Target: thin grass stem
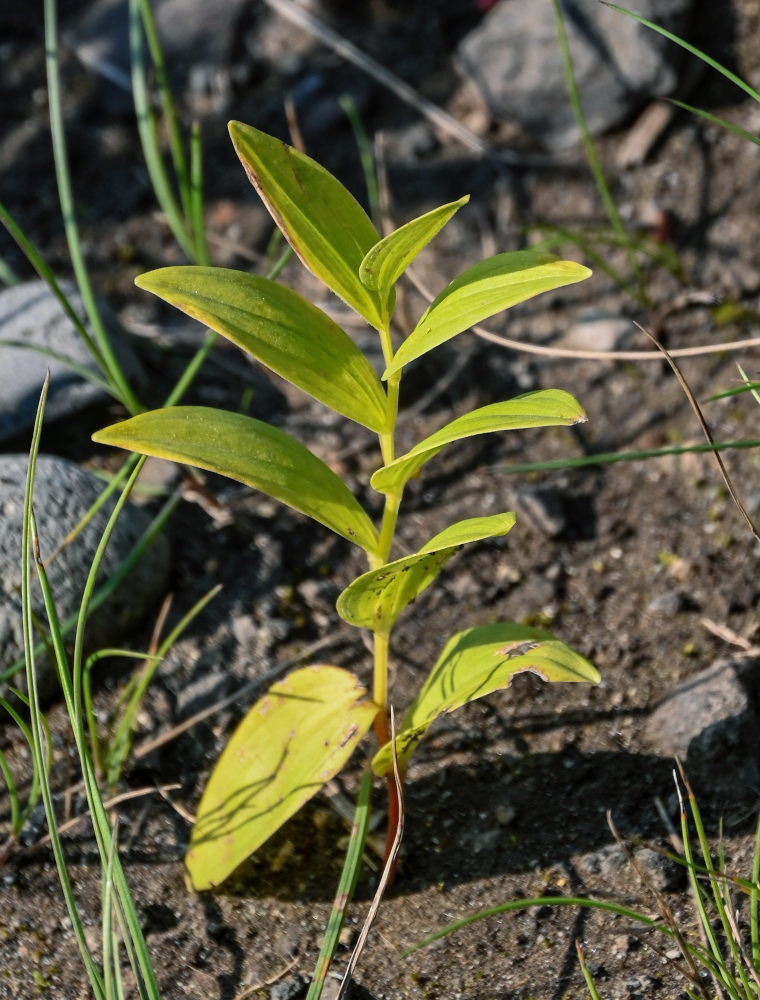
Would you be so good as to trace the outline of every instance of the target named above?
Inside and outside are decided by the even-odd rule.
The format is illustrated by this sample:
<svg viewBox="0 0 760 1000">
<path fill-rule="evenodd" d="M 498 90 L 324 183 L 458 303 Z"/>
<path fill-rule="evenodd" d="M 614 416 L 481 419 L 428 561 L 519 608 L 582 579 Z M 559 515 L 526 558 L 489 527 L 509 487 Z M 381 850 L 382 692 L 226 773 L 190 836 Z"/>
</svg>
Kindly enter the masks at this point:
<svg viewBox="0 0 760 1000">
<path fill-rule="evenodd" d="M 306 1000 L 319 1000 L 328 970 L 336 949 L 348 906 L 353 896 L 361 867 L 362 859 L 369 826 L 372 777 L 370 773 L 366 773 L 362 776 L 349 843 L 336 894 Z"/>
<path fill-rule="evenodd" d="M 105 1000 L 104 984 L 87 942 L 75 899 L 58 832 L 52 794 L 44 762 L 47 751 L 38 694 L 33 635 L 31 588 L 32 502 L 37 457 L 48 385 L 47 378 L 43 385 L 32 438 L 26 484 L 22 538 L 22 600 L 26 674 L 33 740 L 32 749 L 36 766 L 41 776 L 41 793 L 47 820 L 53 853 L 66 906 L 80 953 L 96 1000 Z"/>
<path fill-rule="evenodd" d="M 639 290 L 639 299 L 646 305 L 647 298 L 640 267 L 632 250 L 629 237 L 621 219 L 608 185 L 589 130 L 576 82 L 565 24 L 559 0 L 552 0 L 557 31 L 562 57 L 566 83 L 571 104 L 581 135 L 586 157 L 602 202 L 611 225 L 625 246 L 628 265 L 637 282 Z"/>
<path fill-rule="evenodd" d="M 155 195 L 172 233 L 188 259 L 195 260 L 195 246 L 189 234 L 179 205 L 173 192 L 168 173 L 160 151 L 156 124 L 144 62 L 142 0 L 129 0 L 130 50 L 132 87 L 138 131 L 142 147 L 144 159 Z"/>
<path fill-rule="evenodd" d="M 601 0 L 604 4 L 637 21 L 683 48 L 720 73 L 741 89 L 756 101 L 760 103 L 760 94 L 734 73 L 702 51 L 671 32 L 642 16 L 606 0 Z"/>
<path fill-rule="evenodd" d="M 154 17 L 150 0 L 139 0 L 141 20 L 154 70 L 164 118 L 175 175 L 185 217 L 189 220 L 192 216 L 192 182 L 189 173 L 176 111 L 176 107 L 170 87 L 162 48 Z"/>
<path fill-rule="evenodd" d="M 63 221 L 72 264 L 84 306 L 108 376 L 126 409 L 133 415 L 141 411 L 142 407 L 133 392 L 117 360 L 97 306 L 82 252 L 77 226 L 71 182 L 69 173 L 59 76 L 59 55 L 57 9 L 56 0 L 44 0 L 44 13 L 47 79 L 53 149 L 57 183 Z"/>
<path fill-rule="evenodd" d="M 195 242 L 195 257 L 199 265 L 210 265 L 211 261 L 207 242 L 204 215 L 203 176 L 203 165 L 201 132 L 199 122 L 194 122 L 191 129 L 190 148 L 190 203 L 188 215 Z"/>
<path fill-rule="evenodd" d="M 339 99 L 340 105 L 348 119 L 358 151 L 368 198 L 369 214 L 377 229 L 381 232 L 382 220 L 378 180 L 372 144 L 368 136 L 355 102 L 350 95 L 342 95 Z"/>
<path fill-rule="evenodd" d="M 107 374 L 108 369 L 100 349 L 90 335 L 81 319 L 72 306 L 68 298 L 61 288 L 53 273 L 38 250 L 31 242 L 5 206 L 0 201 L 0 221 L 19 247 L 40 278 L 44 280 L 77 331 L 80 338 L 101 370 Z"/>
</svg>

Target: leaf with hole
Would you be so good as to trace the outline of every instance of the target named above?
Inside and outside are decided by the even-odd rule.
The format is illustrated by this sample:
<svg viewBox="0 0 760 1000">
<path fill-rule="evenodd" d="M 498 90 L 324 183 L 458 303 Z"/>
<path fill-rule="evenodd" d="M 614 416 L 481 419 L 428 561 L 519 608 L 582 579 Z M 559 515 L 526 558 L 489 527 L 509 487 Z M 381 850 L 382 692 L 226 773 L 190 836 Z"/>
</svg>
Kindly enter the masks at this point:
<svg viewBox="0 0 760 1000">
<path fill-rule="evenodd" d="M 330 317 L 289 288 L 268 279 L 230 269 L 190 266 L 176 266 L 153 271 L 136 278 L 136 285 L 155 294 L 226 338 L 291 383 L 338 412 L 381 434 L 387 429 L 387 407 L 385 391 L 368 360 L 351 339 Z"/>
<path fill-rule="evenodd" d="M 586 420 L 586 413 L 573 396 L 561 389 L 531 391 L 511 399 L 479 408 L 456 419 L 421 441 L 408 452 L 375 472 L 371 479 L 371 486 L 380 493 L 398 492 L 423 465 L 451 442 L 489 432 L 549 426 L 569 426 Z"/>
<path fill-rule="evenodd" d="M 290 146 L 250 126 L 234 121 L 228 126 L 234 147 L 251 182 L 256 189 L 273 219 L 305 266 L 377 329 L 386 329 L 393 306 L 393 296 L 384 298 L 363 284 L 359 277 L 359 268 L 368 251 L 381 239 L 368 216 L 347 189 L 325 169 L 309 157 Z"/>
<path fill-rule="evenodd" d="M 372 724 L 378 709 L 354 675 L 335 666 L 319 665 L 298 669 L 274 686 L 248 712 L 229 741 L 208 782 L 199 807 L 186 859 L 189 882 L 196 891 L 214 888 L 255 851 L 342 768 Z"/>
<path fill-rule="evenodd" d="M 261 491 L 305 514 L 374 555 L 377 549 L 378 535 L 367 514 L 340 478 L 304 446 L 282 430 L 244 415 L 207 407 L 177 406 L 147 412 L 93 434 L 93 441 L 194 466 L 229 477 Z"/>
<path fill-rule="evenodd" d="M 413 220 L 391 233 L 374 246 L 365 257 L 361 264 L 359 272 L 360 278 L 366 287 L 377 291 L 383 300 L 389 295 L 396 281 L 420 252 L 460 208 L 469 201 L 469 194 L 456 201 L 439 207 Z"/>
<path fill-rule="evenodd" d="M 516 673 L 532 671 L 547 681 L 584 682 L 597 683 L 600 679 L 597 669 L 582 656 L 544 630 L 517 624 L 495 623 L 466 630 L 455 635 L 450 639 L 419 693 L 405 714 L 396 738 L 396 748 L 400 767 L 405 768 L 412 753 L 435 719 L 479 698 L 509 686 Z M 378 751 L 372 763 L 373 768 L 380 776 L 392 770 L 392 748 L 389 742 Z"/>
<path fill-rule="evenodd" d="M 479 262 L 455 279 L 440 293 L 423 314 L 417 325 L 398 350 L 383 375 L 384 380 L 405 365 L 474 325 L 514 305 L 541 293 L 583 280 L 591 275 L 590 269 L 571 261 L 561 260 L 551 255 L 528 250 L 500 254 Z"/>
<path fill-rule="evenodd" d="M 401 612 L 425 590 L 452 556 L 467 543 L 506 534 L 515 524 L 515 514 L 509 513 L 468 519 L 455 523 L 434 537 L 415 554 L 389 563 L 368 572 L 357 578 L 342 592 L 337 601 L 337 609 L 342 618 L 350 624 L 387 635 Z"/>
</svg>

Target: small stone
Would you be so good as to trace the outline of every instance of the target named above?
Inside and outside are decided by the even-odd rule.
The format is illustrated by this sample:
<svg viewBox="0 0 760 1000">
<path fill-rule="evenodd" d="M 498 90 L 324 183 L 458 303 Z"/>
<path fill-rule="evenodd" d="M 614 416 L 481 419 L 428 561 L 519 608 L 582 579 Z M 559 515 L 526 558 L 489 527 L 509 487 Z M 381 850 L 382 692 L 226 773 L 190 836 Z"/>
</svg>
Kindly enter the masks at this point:
<svg viewBox="0 0 760 1000">
<path fill-rule="evenodd" d="M 609 352 L 619 349 L 630 337 L 635 328 L 632 322 L 624 316 L 595 309 L 585 309 L 580 312 L 575 322 L 560 341 L 561 346 L 578 350 Z"/>
<path fill-rule="evenodd" d="M 651 600 L 647 607 L 647 611 L 659 614 L 671 615 L 672 616 L 677 614 L 685 608 L 685 600 L 683 595 L 679 591 L 671 590 L 662 593 Z"/>
<path fill-rule="evenodd" d="M 358 936 L 358 933 L 355 927 L 344 926 L 341 930 L 339 936 L 339 944 L 346 949 L 352 949 Z"/>
<path fill-rule="evenodd" d="M 634 850 L 634 856 L 637 866 L 641 871 L 649 885 L 660 891 L 672 890 L 678 888 L 682 885 L 685 873 L 684 868 L 665 854 L 648 847 L 640 847 Z"/>
<path fill-rule="evenodd" d="M 510 806 L 498 805 L 495 810 L 494 814 L 497 822 L 502 826 L 510 826 L 516 817 L 516 810 Z"/>
<path fill-rule="evenodd" d="M 540 532 L 550 538 L 555 538 L 562 534 L 566 525 L 566 519 L 560 495 L 557 491 L 546 487 L 527 487 L 517 490 L 515 497 L 515 504 L 519 513 L 523 514 L 533 525 Z"/>
<path fill-rule="evenodd" d="M 502 0 L 460 44 L 456 53 L 464 75 L 476 84 L 494 117 L 515 122 L 545 148 L 559 150 L 580 142 L 580 132 L 567 94 L 562 57 L 555 21 L 543 5 Z M 575 0 L 564 5 L 564 19 L 575 75 L 589 129 L 595 136 L 624 121 L 650 100 L 653 94 L 670 94 L 678 83 L 681 58 L 666 41 L 632 20 L 598 4 L 596 0 Z M 692 0 L 638 0 L 636 11 L 679 34 L 686 28 Z"/>
<path fill-rule="evenodd" d="M 35 487 L 35 508 L 41 552 L 61 621 L 77 612 L 92 559 L 115 501 L 105 504 L 74 540 L 52 558 L 57 549 L 102 492 L 104 483 L 72 462 L 60 458 L 41 455 L 38 460 Z M 19 585 L 25 480 L 28 462 L 27 455 L 0 455 L 0 522 L 4 526 L 0 538 L 0 669 L 8 666 L 23 654 Z M 91 615 L 86 629 L 90 648 L 111 644 L 133 627 L 148 613 L 155 613 L 165 590 L 169 565 L 167 540 L 161 535 L 109 600 Z M 128 502 L 114 529 L 101 566 L 100 580 L 113 575 L 149 524 L 149 516 Z M 38 683 L 42 700 L 48 700 L 59 690 L 56 673 L 47 657 L 37 657 Z M 33 601 L 34 611 L 41 621 L 46 621 L 41 592 L 35 582 Z"/>
<path fill-rule="evenodd" d="M 46 372 L 50 370 L 50 382 L 45 413 L 46 422 L 68 417 L 91 405 L 111 398 L 102 388 L 86 380 L 60 361 L 27 348 L 0 345 L 0 441 L 32 430 L 40 393 Z M 0 339 L 25 343 L 40 349 L 51 350 L 100 376 L 100 371 L 76 330 L 74 324 L 43 280 L 22 283 L 0 291 Z M 134 385 L 140 376 L 140 367 L 122 329 L 104 303 L 98 304 L 115 352 L 129 383 Z M 78 317 L 85 317 L 81 297 L 73 282 L 61 281 L 60 286 Z M 84 323 L 90 334 L 89 324 Z"/>
<path fill-rule="evenodd" d="M 305 982 L 298 976 L 281 980 L 270 987 L 270 1000 L 296 1000 L 305 993 Z"/>
<path fill-rule="evenodd" d="M 662 700 L 648 720 L 643 734 L 651 747 L 664 756 L 688 759 L 687 771 L 695 764 L 711 762 L 726 769 L 734 758 L 744 766 L 756 767 L 753 762 L 758 759 L 758 726 L 749 689 L 756 684 L 758 660 L 753 657 L 718 660 L 709 668 L 683 682 Z"/>
</svg>

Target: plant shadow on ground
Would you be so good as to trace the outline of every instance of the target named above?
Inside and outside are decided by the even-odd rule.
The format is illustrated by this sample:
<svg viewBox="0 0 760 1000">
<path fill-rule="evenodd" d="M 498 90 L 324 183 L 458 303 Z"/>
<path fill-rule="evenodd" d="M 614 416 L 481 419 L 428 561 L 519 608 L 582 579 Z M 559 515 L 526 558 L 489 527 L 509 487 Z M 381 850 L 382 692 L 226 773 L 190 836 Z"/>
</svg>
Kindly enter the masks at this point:
<svg viewBox="0 0 760 1000">
<path fill-rule="evenodd" d="M 621 836 L 662 843 L 667 834 L 654 803 L 658 798 L 670 806 L 674 794 L 673 761 L 653 755 L 622 752 L 582 752 L 570 747 L 559 752 L 511 755 L 441 768 L 424 777 L 410 779 L 406 792 L 406 833 L 399 876 L 388 894 L 395 896 L 529 871 L 539 873 L 559 869 L 567 873 L 563 894 L 583 894 L 585 883 L 580 869 L 598 870 L 597 851 L 601 857 L 616 844 L 605 817 L 608 809 Z M 341 822 L 318 801 L 276 834 L 253 859 L 243 864 L 221 889 L 221 893 L 249 897 L 276 895 L 284 900 L 329 901 L 342 858 L 337 844 L 342 832 Z M 717 836 L 721 823 L 731 835 L 753 831 L 756 822 L 757 788 L 732 780 L 722 783 L 719 805 L 707 810 L 708 834 Z M 714 794 L 719 775 L 700 767 L 696 791 L 709 781 Z M 375 886 L 365 869 L 357 898 L 369 898 Z"/>
</svg>

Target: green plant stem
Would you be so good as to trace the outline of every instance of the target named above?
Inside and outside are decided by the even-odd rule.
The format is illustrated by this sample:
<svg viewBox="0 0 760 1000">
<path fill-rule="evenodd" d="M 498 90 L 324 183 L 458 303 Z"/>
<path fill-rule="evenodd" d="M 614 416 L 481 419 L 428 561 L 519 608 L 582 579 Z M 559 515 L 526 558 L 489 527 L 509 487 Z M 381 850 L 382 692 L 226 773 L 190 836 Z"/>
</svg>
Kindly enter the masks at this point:
<svg viewBox="0 0 760 1000">
<path fill-rule="evenodd" d="M 44 0 L 44 16 L 48 93 L 55 168 L 61 209 L 70 256 L 84 306 L 107 373 L 124 406 L 133 415 L 141 411 L 142 407 L 133 392 L 115 356 L 96 303 L 81 249 L 74 208 L 74 203 L 68 165 L 58 68 L 59 50 L 56 0 Z"/>
</svg>

